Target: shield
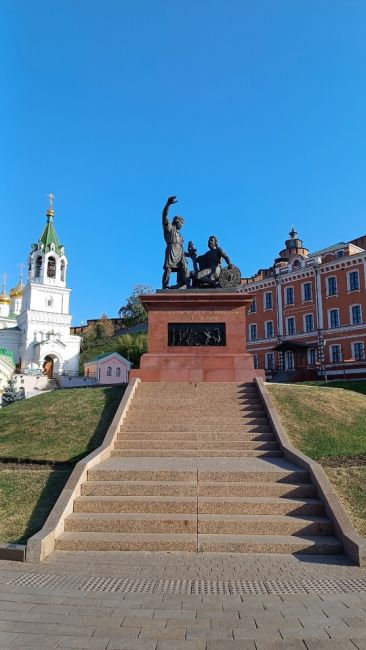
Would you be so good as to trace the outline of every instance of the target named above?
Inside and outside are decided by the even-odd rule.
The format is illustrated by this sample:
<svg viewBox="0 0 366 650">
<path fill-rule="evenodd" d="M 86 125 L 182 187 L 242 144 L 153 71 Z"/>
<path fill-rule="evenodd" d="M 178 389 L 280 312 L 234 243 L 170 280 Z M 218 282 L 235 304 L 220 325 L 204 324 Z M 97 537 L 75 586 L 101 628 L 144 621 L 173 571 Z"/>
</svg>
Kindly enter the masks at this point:
<svg viewBox="0 0 366 650">
<path fill-rule="evenodd" d="M 225 289 L 234 288 L 240 285 L 241 275 L 240 270 L 235 266 L 230 267 L 232 268 L 225 267 L 221 272 L 219 276 L 218 281 L 219 287 Z"/>
</svg>

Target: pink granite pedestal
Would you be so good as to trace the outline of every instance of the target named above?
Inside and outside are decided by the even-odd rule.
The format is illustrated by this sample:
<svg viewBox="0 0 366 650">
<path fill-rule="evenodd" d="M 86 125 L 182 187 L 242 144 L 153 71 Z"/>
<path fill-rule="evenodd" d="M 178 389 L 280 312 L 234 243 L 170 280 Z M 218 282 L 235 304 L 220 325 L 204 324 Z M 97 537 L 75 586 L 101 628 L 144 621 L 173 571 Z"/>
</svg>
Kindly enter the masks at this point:
<svg viewBox="0 0 366 650">
<path fill-rule="evenodd" d="M 254 368 L 253 355 L 246 351 L 246 309 L 253 299 L 235 291 L 205 290 L 168 290 L 141 296 L 141 300 L 148 313 L 148 352 L 142 356 L 139 369 L 131 370 L 130 377 L 139 377 L 142 381 L 155 382 L 250 382 L 256 377 L 264 377 L 264 371 Z M 226 346 L 168 346 L 168 324 L 190 324 L 219 323 L 224 325 L 226 333 Z"/>
</svg>

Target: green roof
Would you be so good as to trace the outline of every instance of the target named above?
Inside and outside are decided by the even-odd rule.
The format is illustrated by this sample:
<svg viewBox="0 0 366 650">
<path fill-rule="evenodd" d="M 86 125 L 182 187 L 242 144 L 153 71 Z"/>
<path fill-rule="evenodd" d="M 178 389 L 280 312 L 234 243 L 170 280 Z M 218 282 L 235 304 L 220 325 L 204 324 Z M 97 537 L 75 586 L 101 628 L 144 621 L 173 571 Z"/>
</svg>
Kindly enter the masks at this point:
<svg viewBox="0 0 366 650">
<path fill-rule="evenodd" d="M 4 348 L 0 348 L 0 357 L 3 357 L 7 362 L 15 367 L 16 364 L 15 363 L 13 353 L 9 351 Z"/>
<path fill-rule="evenodd" d="M 45 227 L 38 241 L 43 244 L 43 249 L 45 253 L 51 250 L 51 244 L 54 244 L 54 248 L 55 252 L 60 253 L 61 245 L 58 239 L 53 223 L 53 211 L 49 210 L 47 212 L 47 222 Z"/>
</svg>

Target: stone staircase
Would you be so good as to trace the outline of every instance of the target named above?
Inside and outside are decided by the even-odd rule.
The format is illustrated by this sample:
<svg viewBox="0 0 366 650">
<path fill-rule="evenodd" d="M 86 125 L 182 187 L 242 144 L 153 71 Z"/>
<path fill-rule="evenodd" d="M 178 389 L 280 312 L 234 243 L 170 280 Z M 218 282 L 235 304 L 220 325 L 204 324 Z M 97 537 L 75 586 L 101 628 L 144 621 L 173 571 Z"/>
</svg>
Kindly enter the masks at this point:
<svg viewBox="0 0 366 650">
<path fill-rule="evenodd" d="M 65 520 L 65 531 L 56 541 L 56 550 L 101 550 L 302 553 L 332 554 L 341 552 L 341 545 L 334 536 L 332 523 L 324 514 L 324 508 L 306 471 L 284 459 L 268 421 L 255 384 L 211 383 L 140 383 L 117 439 L 110 459 L 101 463 L 88 473 L 88 481 L 83 484 L 81 496 L 75 500 L 73 513 Z"/>
</svg>

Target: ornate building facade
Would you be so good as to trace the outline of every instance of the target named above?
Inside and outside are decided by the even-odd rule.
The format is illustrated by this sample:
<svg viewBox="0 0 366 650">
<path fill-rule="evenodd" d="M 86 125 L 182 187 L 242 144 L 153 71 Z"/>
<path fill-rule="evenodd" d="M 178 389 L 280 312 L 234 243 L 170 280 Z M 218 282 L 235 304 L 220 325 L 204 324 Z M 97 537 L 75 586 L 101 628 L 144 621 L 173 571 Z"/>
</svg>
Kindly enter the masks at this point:
<svg viewBox="0 0 366 650">
<path fill-rule="evenodd" d="M 4 286 L 0 298 L 0 348 L 12 354 L 18 371 L 27 374 L 41 372 L 51 378 L 64 372 L 77 372 L 79 367 L 80 337 L 70 334 L 71 316 L 69 312 L 69 303 L 70 289 L 66 287 L 67 269 L 67 260 L 64 248 L 60 243 L 53 225 L 54 212 L 51 195 L 50 206 L 46 213 L 47 221 L 44 229 L 36 244 L 32 245 L 28 261 L 28 276 L 26 286 L 21 282 L 7 295 Z"/>
<path fill-rule="evenodd" d="M 347 242 L 341 242 L 310 254 L 292 227 L 290 237 L 270 268 L 260 270 L 255 276 L 242 279 L 241 291 L 255 296 L 247 317 L 247 332 L 248 350 L 254 354 L 256 366 L 265 369 L 268 377 L 297 380 L 321 377 L 336 378 L 360 378 L 366 376 L 366 236 Z"/>
</svg>

